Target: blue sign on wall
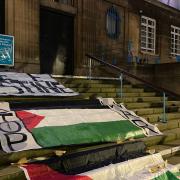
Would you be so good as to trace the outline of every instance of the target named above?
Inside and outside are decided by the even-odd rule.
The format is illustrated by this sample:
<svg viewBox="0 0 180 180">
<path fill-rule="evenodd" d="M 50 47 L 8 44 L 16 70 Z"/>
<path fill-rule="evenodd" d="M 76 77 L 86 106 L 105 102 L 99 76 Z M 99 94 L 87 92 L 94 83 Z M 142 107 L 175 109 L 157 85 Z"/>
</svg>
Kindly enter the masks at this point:
<svg viewBox="0 0 180 180">
<path fill-rule="evenodd" d="M 0 33 L 0 65 L 10 66 L 14 66 L 14 38 L 13 36 L 5 35 L 1 35 Z"/>
</svg>

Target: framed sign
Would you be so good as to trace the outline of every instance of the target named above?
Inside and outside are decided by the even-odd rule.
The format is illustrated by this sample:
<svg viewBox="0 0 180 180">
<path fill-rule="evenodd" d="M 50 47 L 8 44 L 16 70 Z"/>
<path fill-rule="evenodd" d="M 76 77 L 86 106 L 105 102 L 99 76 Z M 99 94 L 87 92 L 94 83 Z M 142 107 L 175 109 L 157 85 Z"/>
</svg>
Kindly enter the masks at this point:
<svg viewBox="0 0 180 180">
<path fill-rule="evenodd" d="M 14 66 L 14 38 L 13 36 L 5 35 L 0 34 L 0 65 L 9 66 Z"/>
</svg>

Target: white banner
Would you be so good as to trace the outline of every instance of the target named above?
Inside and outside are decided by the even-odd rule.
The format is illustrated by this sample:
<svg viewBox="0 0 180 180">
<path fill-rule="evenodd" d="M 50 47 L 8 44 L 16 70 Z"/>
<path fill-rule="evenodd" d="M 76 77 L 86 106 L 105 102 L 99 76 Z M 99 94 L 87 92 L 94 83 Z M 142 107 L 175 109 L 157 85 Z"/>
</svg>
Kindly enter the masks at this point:
<svg viewBox="0 0 180 180">
<path fill-rule="evenodd" d="M 157 127 L 149 123 L 142 118 L 134 114 L 130 111 L 123 107 L 116 105 L 113 109 L 113 106 L 109 105 L 110 109 L 109 108 L 105 109 L 67 109 L 69 108 L 61 109 L 38 109 L 24 110 L 14 111 L 10 110 L 8 103 L 0 103 L 0 141 L 2 146 L 2 150 L 8 153 L 13 152 L 31 149 L 47 148 L 65 145 L 78 144 L 100 142 L 106 142 L 123 141 L 127 140 L 131 138 L 142 138 L 146 136 L 153 136 L 162 134 Z M 105 127 L 106 131 L 100 131 Z"/>
<path fill-rule="evenodd" d="M 58 171 L 57 171 L 52 168 L 54 166 L 48 166 L 46 162 L 46 164 L 41 163 L 31 164 L 27 164 L 23 166 L 21 166 L 21 168 L 24 172 L 28 180 L 39 179 L 45 179 L 52 180 L 57 179 L 64 180 L 68 179 L 75 180 L 152 180 L 155 178 L 160 180 L 165 179 L 177 179 L 173 173 L 179 172 L 176 166 L 171 165 L 166 163 L 168 162 L 163 160 L 160 154 L 152 154 L 154 155 L 150 155 L 130 160 L 115 164 L 111 164 L 107 166 L 89 171 L 81 174 L 73 175 L 67 175 L 63 174 Z M 172 177 L 167 177 L 165 173 L 170 173 Z"/>
<path fill-rule="evenodd" d="M 76 93 L 72 90 L 68 88 L 66 88 L 61 84 L 60 84 L 48 74 L 29 74 L 25 73 L 5 72 L 0 72 L 0 96 L 7 96 L 11 95 L 16 96 L 74 96 L 79 94 L 77 93 Z"/>
<path fill-rule="evenodd" d="M 179 170 L 175 166 L 168 164 L 163 160 L 162 156 L 158 153 L 156 154 L 150 155 L 134 159 L 119 163 L 115 164 L 113 164 L 100 168 L 90 171 L 80 174 L 79 175 L 83 176 L 81 175 L 87 176 L 94 180 L 115 180 L 119 179 L 126 180 L 151 180 L 169 171 L 175 172 Z"/>
<path fill-rule="evenodd" d="M 17 118 L 17 117 L 14 111 L 10 111 L 9 107 L 9 103 L 3 102 L 1 103 L 0 104 L 0 139 L 1 145 L 4 151 L 8 153 L 18 151 L 20 151 L 32 149 L 37 149 L 41 148 L 35 141 L 32 135 L 24 126 L 23 122 Z"/>
<path fill-rule="evenodd" d="M 118 104 L 113 100 L 115 99 L 109 98 L 98 98 L 101 104 L 105 106 L 108 106 L 112 111 L 116 112 L 120 115 L 125 119 L 127 119 L 133 123 L 135 125 L 143 130 L 145 135 L 147 136 L 151 136 L 162 135 L 162 134 L 159 130 L 155 125 L 151 124 L 143 118 L 137 115 L 132 111 L 127 109 L 126 108 L 123 104 Z"/>
</svg>

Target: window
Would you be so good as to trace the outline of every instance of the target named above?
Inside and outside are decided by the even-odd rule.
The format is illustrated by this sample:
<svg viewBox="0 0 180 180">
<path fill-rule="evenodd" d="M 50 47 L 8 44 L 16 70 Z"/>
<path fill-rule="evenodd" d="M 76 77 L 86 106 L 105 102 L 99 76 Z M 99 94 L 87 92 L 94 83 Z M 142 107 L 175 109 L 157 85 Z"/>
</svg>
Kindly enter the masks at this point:
<svg viewBox="0 0 180 180">
<path fill-rule="evenodd" d="M 106 21 L 106 30 L 109 37 L 114 39 L 118 38 L 119 35 L 120 19 L 119 15 L 117 11 L 114 7 L 112 7 L 107 10 Z"/>
<path fill-rule="evenodd" d="M 175 56 L 176 55 L 180 55 L 180 28 L 175 26 L 171 25 L 171 55 Z"/>
<path fill-rule="evenodd" d="M 148 53 L 155 54 L 156 35 L 156 20 L 148 17 L 142 16 L 141 17 L 141 51 Z"/>
</svg>

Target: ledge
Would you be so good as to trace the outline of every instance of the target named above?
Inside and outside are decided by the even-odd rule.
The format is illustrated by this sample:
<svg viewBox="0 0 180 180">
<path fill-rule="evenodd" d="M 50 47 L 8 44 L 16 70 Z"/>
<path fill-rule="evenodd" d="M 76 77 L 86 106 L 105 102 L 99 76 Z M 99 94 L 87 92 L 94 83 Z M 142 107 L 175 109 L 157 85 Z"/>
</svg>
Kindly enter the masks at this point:
<svg viewBox="0 0 180 180">
<path fill-rule="evenodd" d="M 72 6 L 60 3 L 47 0 L 41 0 L 40 3 L 41 6 L 57 10 L 61 11 L 65 13 L 71 14 L 72 15 L 76 15 L 77 13 L 77 8 L 76 8 Z"/>
</svg>

